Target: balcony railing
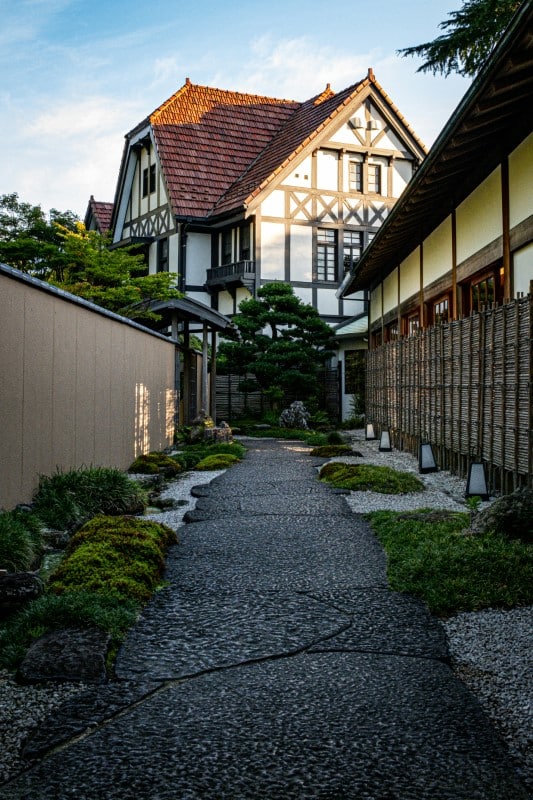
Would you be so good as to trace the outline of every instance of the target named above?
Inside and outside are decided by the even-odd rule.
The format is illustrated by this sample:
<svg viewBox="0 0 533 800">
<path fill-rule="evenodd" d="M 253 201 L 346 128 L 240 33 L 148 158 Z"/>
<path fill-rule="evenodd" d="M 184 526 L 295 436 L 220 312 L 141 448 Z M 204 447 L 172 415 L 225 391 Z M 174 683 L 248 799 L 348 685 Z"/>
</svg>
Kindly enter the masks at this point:
<svg viewBox="0 0 533 800">
<path fill-rule="evenodd" d="M 231 284 L 238 284 L 252 287 L 255 280 L 255 262 L 250 260 L 240 261 L 215 267 L 207 270 L 206 284 L 208 287 L 225 286 Z"/>
</svg>

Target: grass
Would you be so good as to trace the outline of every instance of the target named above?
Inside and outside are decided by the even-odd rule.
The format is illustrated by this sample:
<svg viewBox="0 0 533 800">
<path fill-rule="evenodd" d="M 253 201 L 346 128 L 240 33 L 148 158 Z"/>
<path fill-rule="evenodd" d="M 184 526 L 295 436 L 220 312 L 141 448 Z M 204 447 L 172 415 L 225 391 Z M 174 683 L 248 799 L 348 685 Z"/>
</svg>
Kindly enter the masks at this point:
<svg viewBox="0 0 533 800">
<path fill-rule="evenodd" d="M 414 474 L 395 470 L 385 466 L 378 466 L 366 464 L 347 464 L 340 462 L 331 462 L 324 465 L 320 471 L 320 480 L 328 482 L 336 487 L 356 491 L 371 491 L 388 494 L 400 494 L 424 491 L 424 485 Z"/>
<path fill-rule="evenodd" d="M 11 572 L 30 570 L 42 550 L 41 525 L 39 521 L 33 514 L 16 511 L 0 512 L 0 569 L 5 569 Z"/>
<path fill-rule="evenodd" d="M 114 515 L 142 513 L 147 506 L 147 496 L 145 490 L 123 472 L 117 469 L 101 467 L 91 467 L 71 470 L 66 472 L 59 471 L 50 477 L 41 476 L 38 488 L 33 500 L 34 511 L 47 527 L 61 530 L 81 521 L 99 514 Z"/>
<path fill-rule="evenodd" d="M 414 595 L 422 599 L 433 613 L 444 616 L 461 611 L 474 611 L 490 607 L 509 608 L 533 603 L 533 546 L 493 533 L 464 535 L 469 523 L 468 514 L 449 514 L 447 518 L 438 520 L 433 513 L 401 513 L 381 511 L 367 515 L 371 525 L 387 554 L 389 584 L 393 590 Z"/>
</svg>

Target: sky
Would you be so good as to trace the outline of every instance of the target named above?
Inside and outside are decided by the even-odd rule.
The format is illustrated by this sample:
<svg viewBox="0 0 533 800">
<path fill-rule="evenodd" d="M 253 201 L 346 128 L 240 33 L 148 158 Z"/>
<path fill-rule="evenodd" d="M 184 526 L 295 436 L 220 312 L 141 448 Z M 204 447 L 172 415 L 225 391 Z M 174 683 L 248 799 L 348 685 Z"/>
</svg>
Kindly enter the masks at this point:
<svg viewBox="0 0 533 800">
<path fill-rule="evenodd" d="M 182 86 L 186 77 L 200 85 L 302 101 L 324 90 L 328 82 L 336 92 L 364 78 L 371 66 L 377 79 L 423 142 L 430 147 L 467 90 L 471 81 L 457 76 L 445 78 L 415 72 L 421 60 L 398 56 L 397 50 L 431 40 L 443 33 L 438 24 L 463 4 L 461 0 L 247 0 L 142 0 L 0 0 L 0 122 L 4 142 L 0 157 L 0 195 L 16 192 L 21 200 L 48 210 L 73 211 L 83 219 L 91 193 L 100 201 L 113 201 L 125 134 Z"/>
</svg>

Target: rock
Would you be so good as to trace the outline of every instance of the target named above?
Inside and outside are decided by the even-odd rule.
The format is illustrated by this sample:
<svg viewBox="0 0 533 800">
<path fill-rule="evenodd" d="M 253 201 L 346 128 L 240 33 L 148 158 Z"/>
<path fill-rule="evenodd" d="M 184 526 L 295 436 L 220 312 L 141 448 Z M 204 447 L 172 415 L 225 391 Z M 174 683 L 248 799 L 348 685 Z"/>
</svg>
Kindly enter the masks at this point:
<svg viewBox="0 0 533 800">
<path fill-rule="evenodd" d="M 38 575 L 32 572 L 0 573 L 0 619 L 5 617 L 18 610 L 31 601 L 38 598 L 44 592 L 44 583 Z"/>
<path fill-rule="evenodd" d="M 294 401 L 288 408 L 283 410 L 279 418 L 279 423 L 280 427 L 308 430 L 308 421 L 311 416 L 301 401 Z"/>
<path fill-rule="evenodd" d="M 477 514 L 472 522 L 471 528 L 476 533 L 484 533 L 490 531 L 512 538 L 520 539 L 526 543 L 533 543 L 533 489 L 521 488 L 512 493 L 501 497 L 496 500 L 486 509 Z"/>
<path fill-rule="evenodd" d="M 110 639 L 109 634 L 96 628 L 81 629 L 77 628 L 68 628 L 50 632 L 34 642 L 29 649 L 18 670 L 17 679 L 20 683 L 31 684 L 43 681 L 100 683 L 106 682 L 107 678 L 105 662 Z"/>
</svg>

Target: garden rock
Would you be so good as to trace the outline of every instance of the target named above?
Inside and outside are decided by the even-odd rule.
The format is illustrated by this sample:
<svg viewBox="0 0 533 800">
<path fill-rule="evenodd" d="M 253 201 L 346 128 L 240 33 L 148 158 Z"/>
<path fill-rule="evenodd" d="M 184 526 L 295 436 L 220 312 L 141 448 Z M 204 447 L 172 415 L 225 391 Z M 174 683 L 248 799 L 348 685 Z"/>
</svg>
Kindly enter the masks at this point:
<svg viewBox="0 0 533 800">
<path fill-rule="evenodd" d="M 311 415 L 306 409 L 302 401 L 294 401 L 288 408 L 283 410 L 279 418 L 279 423 L 280 427 L 300 429 L 308 430 L 308 421 Z"/>
<path fill-rule="evenodd" d="M 510 494 L 503 496 L 492 503 L 490 507 L 476 515 L 472 523 L 472 530 L 476 533 L 484 533 L 490 531 L 501 534 L 510 538 L 517 538 L 527 543 L 533 543 L 533 489 L 521 488 Z"/>
<path fill-rule="evenodd" d="M 108 634 L 96 628 L 90 629 L 68 628 L 56 631 L 52 631 L 34 642 L 27 652 L 18 670 L 17 679 L 20 683 L 29 684 L 38 683 L 42 681 L 102 683 L 107 681 L 106 665 L 106 657 L 110 639 Z"/>
<path fill-rule="evenodd" d="M 32 600 L 36 599 L 44 592 L 44 586 L 43 582 L 38 575 L 32 572 L 18 572 L 16 573 L 10 573 L 0 574 L 0 619 L 5 617 L 18 610 Z"/>
</svg>

